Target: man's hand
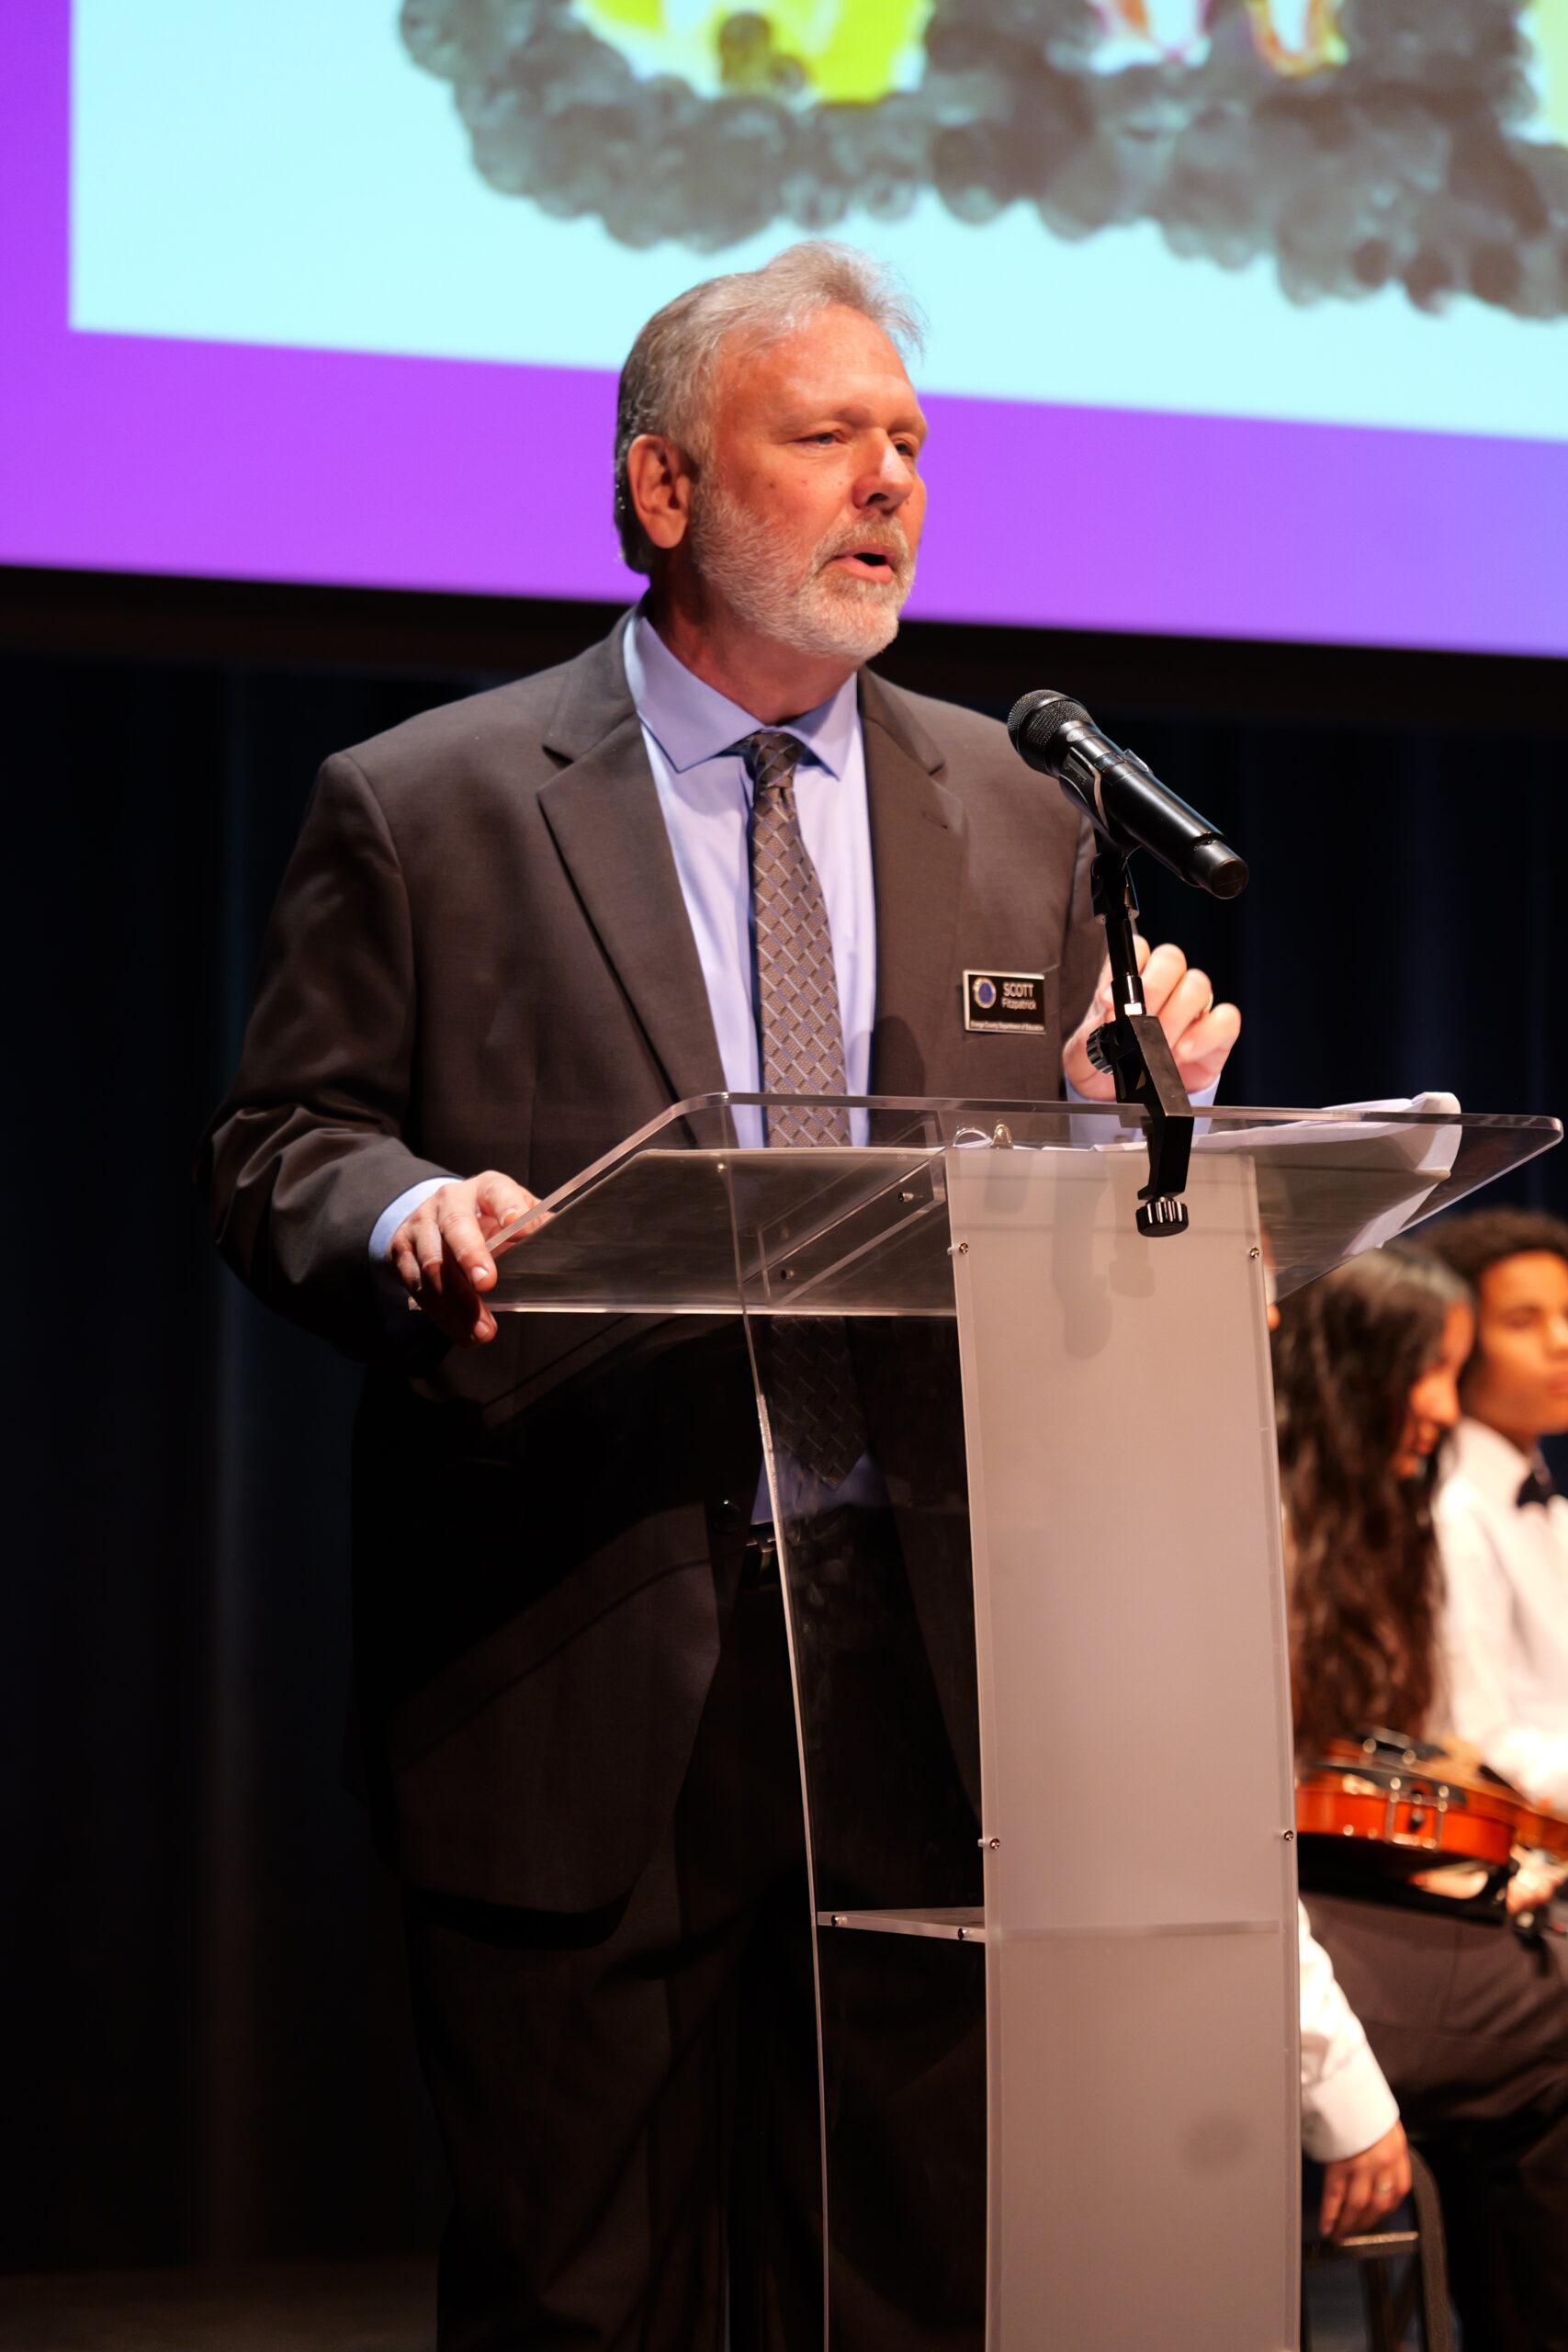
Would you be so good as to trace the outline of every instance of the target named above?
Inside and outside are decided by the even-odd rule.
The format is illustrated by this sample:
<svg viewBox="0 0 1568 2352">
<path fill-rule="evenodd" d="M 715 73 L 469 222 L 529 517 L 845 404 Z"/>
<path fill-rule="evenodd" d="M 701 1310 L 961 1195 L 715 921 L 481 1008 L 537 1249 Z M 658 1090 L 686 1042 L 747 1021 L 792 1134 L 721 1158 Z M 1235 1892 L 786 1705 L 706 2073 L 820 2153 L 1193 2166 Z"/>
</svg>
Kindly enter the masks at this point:
<svg viewBox="0 0 1568 2352">
<path fill-rule="evenodd" d="M 1403 2125 L 1396 2121 L 1384 2136 L 1360 2154 L 1326 2164 L 1318 2220 L 1319 2235 L 1337 2244 L 1370 2231 L 1399 2204 L 1411 2189 L 1411 2169 L 1408 2146 Z"/>
<path fill-rule="evenodd" d="M 1148 1012 L 1157 1015 L 1172 1050 L 1182 1082 L 1190 1094 L 1216 1081 L 1241 1030 L 1241 1015 L 1235 1005 L 1215 1004 L 1208 976 L 1190 968 L 1180 949 L 1166 944 L 1152 952 L 1141 935 L 1135 943 Z M 1109 964 L 1105 966 L 1091 1009 L 1065 1048 L 1064 1071 L 1077 1093 L 1087 1099 L 1114 1100 L 1113 1077 L 1095 1069 L 1088 1056 L 1088 1035 L 1108 1017 L 1112 1004 Z"/>
<path fill-rule="evenodd" d="M 496 1264 L 488 1245 L 497 1233 L 537 1205 L 536 1196 L 503 1174 L 492 1170 L 468 1181 L 446 1182 L 419 1204 L 394 1232 L 386 1254 L 418 1307 L 451 1340 L 460 1345 L 482 1345 L 494 1338 L 498 1327 L 482 1296 L 497 1281 Z M 546 1220 L 543 1215 L 524 1230 L 531 1232 Z"/>
</svg>

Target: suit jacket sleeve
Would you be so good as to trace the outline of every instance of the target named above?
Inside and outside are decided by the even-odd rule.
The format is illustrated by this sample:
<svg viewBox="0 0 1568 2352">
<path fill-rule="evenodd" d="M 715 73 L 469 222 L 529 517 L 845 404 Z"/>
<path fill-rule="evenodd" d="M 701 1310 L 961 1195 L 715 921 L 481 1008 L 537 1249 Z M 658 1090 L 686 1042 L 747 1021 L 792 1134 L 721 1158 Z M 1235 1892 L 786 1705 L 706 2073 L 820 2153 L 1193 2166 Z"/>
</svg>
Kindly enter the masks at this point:
<svg viewBox="0 0 1568 2352">
<path fill-rule="evenodd" d="M 369 1354 L 384 1342 L 367 1264 L 367 1241 L 379 1213 L 412 1182 L 453 1172 L 417 1154 L 405 1134 L 416 1037 L 417 984 L 407 888 L 386 819 L 356 760 L 344 752 L 324 765 L 265 936 L 258 985 L 238 1076 L 199 1146 L 196 1180 L 207 1195 L 214 1235 L 228 1263 L 266 1303 L 355 1354 Z"/>
</svg>

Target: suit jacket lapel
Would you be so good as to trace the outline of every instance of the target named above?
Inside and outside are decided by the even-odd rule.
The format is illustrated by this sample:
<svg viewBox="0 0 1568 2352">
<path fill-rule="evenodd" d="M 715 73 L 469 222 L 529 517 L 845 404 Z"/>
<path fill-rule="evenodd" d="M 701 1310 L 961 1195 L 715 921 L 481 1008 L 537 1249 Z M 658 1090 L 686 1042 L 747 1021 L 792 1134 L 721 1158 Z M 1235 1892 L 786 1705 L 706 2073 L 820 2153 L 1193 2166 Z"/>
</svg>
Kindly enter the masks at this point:
<svg viewBox="0 0 1568 2352">
<path fill-rule="evenodd" d="M 676 1100 L 722 1091 L 726 1084 L 702 971 L 640 727 L 626 682 L 618 632 L 570 666 L 546 741 L 550 751 L 570 763 L 539 792 L 541 810 L 604 951 L 613 966 Z"/>
<path fill-rule="evenodd" d="M 899 699 L 869 673 L 862 673 L 861 698 L 876 899 L 877 996 L 872 1057 L 872 1090 L 885 1094 L 920 1094 L 931 1091 L 929 1071 L 945 1027 L 957 1019 L 958 980 L 953 954 L 965 856 L 962 803 L 935 780 L 944 766 L 942 755 Z"/>
</svg>

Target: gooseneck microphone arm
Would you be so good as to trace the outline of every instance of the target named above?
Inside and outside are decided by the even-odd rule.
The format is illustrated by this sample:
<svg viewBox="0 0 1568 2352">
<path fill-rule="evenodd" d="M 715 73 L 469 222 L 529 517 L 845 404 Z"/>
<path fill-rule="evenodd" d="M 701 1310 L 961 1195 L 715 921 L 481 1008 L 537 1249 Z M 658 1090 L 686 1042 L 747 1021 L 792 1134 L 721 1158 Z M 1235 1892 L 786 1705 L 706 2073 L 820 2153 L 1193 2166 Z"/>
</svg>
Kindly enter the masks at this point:
<svg viewBox="0 0 1568 2352">
<path fill-rule="evenodd" d="M 1159 783 L 1144 763 L 1100 733 L 1082 704 L 1043 689 L 1026 695 L 1014 707 L 1008 724 L 1015 747 L 1028 764 L 1055 778 L 1093 825 L 1100 843 L 1092 869 L 1093 906 L 1105 926 L 1112 989 L 1111 1016 L 1087 1041 L 1091 1061 L 1113 1078 L 1117 1101 L 1143 1109 L 1148 1126 L 1149 1182 L 1141 1190 L 1136 1228 L 1148 1238 L 1187 1230 L 1190 1216 L 1181 1196 L 1189 1173 L 1194 1113 L 1159 1021 L 1147 1011 L 1137 964 L 1134 921 L 1137 906 L 1128 866 L 1133 851 L 1143 846 L 1181 879 L 1223 899 L 1236 896 L 1248 880 L 1246 865 L 1198 812 Z"/>
</svg>

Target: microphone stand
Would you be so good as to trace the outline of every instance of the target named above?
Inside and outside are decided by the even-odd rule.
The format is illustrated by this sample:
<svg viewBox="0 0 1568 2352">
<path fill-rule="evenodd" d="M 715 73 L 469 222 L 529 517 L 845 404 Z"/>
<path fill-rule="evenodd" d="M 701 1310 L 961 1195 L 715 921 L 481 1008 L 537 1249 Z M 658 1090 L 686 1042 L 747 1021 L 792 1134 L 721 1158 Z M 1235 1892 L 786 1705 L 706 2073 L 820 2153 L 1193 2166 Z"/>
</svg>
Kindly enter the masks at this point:
<svg viewBox="0 0 1568 2352">
<path fill-rule="evenodd" d="M 1141 1191 L 1135 1227 L 1147 1238 L 1186 1231 L 1190 1218 L 1181 1196 L 1188 1175 L 1195 1114 L 1158 1019 L 1148 1012 L 1137 966 L 1134 923 L 1138 906 L 1129 870 L 1129 853 L 1101 831 L 1091 871 L 1093 909 L 1105 926 L 1111 976 L 1111 1017 L 1089 1036 L 1088 1052 L 1096 1068 L 1113 1076 L 1117 1102 L 1143 1108 L 1148 1125 L 1149 1182 Z"/>
</svg>

